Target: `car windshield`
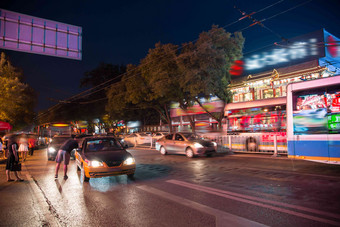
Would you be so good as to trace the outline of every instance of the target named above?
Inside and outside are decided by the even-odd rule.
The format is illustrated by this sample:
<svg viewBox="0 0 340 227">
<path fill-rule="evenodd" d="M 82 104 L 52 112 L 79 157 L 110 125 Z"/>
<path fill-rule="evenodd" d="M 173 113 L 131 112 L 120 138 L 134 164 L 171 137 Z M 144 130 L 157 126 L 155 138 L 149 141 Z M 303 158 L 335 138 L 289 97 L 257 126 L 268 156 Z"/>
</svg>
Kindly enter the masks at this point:
<svg viewBox="0 0 340 227">
<path fill-rule="evenodd" d="M 106 138 L 104 139 L 100 139 L 90 140 L 86 142 L 86 148 L 85 152 L 95 152 L 108 151 L 112 150 L 123 149 L 121 145 L 116 139 L 112 138 Z"/>
<path fill-rule="evenodd" d="M 195 140 L 202 139 L 202 137 L 194 133 L 183 133 L 183 136 L 187 138 L 189 140 Z"/>
</svg>

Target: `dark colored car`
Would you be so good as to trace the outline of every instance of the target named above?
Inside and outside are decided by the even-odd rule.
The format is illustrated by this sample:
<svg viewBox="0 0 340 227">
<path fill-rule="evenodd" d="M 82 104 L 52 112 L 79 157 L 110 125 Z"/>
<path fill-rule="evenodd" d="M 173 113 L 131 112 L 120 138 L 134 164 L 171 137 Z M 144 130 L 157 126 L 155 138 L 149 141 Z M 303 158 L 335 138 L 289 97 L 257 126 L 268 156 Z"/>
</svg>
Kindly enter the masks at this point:
<svg viewBox="0 0 340 227">
<path fill-rule="evenodd" d="M 69 139 L 72 138 L 70 135 L 58 135 L 53 137 L 51 142 L 49 144 L 47 148 L 47 154 L 48 160 L 55 160 L 56 158 L 57 152 L 58 154 L 59 149 L 64 142 Z"/>
<path fill-rule="evenodd" d="M 192 158 L 196 156 L 210 156 L 216 153 L 217 149 L 217 144 L 209 140 L 205 139 L 198 135 L 194 133 L 173 133 L 175 134 L 170 134 L 163 137 L 156 142 L 156 148 L 163 156 L 170 153 L 177 154 L 185 154 L 187 157 Z"/>
<path fill-rule="evenodd" d="M 84 138 L 81 148 L 78 148 L 75 153 L 76 162 L 78 171 L 81 170 L 82 172 L 83 180 L 87 181 L 91 178 L 96 178 L 109 176 L 122 175 L 126 174 L 129 178 L 133 178 L 135 172 L 136 166 L 135 161 L 132 155 L 124 149 L 124 148 L 117 138 L 113 136 L 91 136 Z"/>
</svg>

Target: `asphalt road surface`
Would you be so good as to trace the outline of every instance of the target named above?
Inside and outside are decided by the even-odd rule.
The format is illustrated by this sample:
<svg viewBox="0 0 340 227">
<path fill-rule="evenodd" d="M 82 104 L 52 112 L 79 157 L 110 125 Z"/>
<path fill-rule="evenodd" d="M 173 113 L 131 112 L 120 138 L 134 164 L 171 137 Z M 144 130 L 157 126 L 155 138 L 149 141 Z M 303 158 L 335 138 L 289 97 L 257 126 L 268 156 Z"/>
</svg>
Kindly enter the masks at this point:
<svg viewBox="0 0 340 227">
<path fill-rule="evenodd" d="M 213 157 L 203 157 L 191 159 L 181 155 L 160 155 L 157 151 L 146 148 L 132 148 L 128 150 L 135 156 L 137 164 L 135 179 L 131 180 L 124 176 L 117 176 L 92 179 L 88 182 L 82 183 L 80 172 L 77 172 L 75 163 L 72 159 L 69 166 L 69 177 L 66 181 L 62 179 L 62 167 L 60 171 L 58 180 L 54 180 L 55 162 L 47 160 L 46 149 L 37 150 L 24 164 L 21 175 L 25 178 L 25 182 L 6 182 L 4 164 L 0 164 L 0 226 L 182 226 L 328 226 L 340 226 L 340 165 L 331 165 L 299 160 L 292 160 L 285 157 L 274 158 L 265 155 L 219 154 Z"/>
</svg>

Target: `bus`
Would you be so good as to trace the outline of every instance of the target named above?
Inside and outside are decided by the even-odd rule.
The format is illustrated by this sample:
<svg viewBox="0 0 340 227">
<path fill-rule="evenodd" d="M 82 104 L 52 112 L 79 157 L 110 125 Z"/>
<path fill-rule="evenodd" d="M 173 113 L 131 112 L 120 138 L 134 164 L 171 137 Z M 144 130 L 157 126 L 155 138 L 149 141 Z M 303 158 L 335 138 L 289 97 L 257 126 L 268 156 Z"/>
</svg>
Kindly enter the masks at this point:
<svg viewBox="0 0 340 227">
<path fill-rule="evenodd" d="M 36 126 L 35 131 L 35 132 L 38 136 L 38 145 L 43 146 L 47 146 L 50 142 L 53 136 L 58 135 L 70 135 L 71 137 L 72 131 L 72 127 L 71 123 L 63 123 L 57 122 L 59 123 L 47 123 L 40 125 Z"/>
<path fill-rule="evenodd" d="M 224 129 L 228 134 L 228 138 L 231 142 L 227 141 L 227 146 L 231 146 L 232 150 L 237 151 L 271 153 L 276 149 L 278 153 L 287 153 L 286 128 L 286 97 L 280 97 L 276 98 L 271 98 L 260 100 L 241 102 L 226 104 L 225 111 L 226 123 Z M 274 142 L 276 143 L 276 147 L 274 146 Z"/>
<path fill-rule="evenodd" d="M 340 164 L 340 75 L 331 77 L 290 84 L 287 87 L 287 131 L 288 153 L 288 157 L 292 158 L 319 161 L 322 162 Z"/>
</svg>

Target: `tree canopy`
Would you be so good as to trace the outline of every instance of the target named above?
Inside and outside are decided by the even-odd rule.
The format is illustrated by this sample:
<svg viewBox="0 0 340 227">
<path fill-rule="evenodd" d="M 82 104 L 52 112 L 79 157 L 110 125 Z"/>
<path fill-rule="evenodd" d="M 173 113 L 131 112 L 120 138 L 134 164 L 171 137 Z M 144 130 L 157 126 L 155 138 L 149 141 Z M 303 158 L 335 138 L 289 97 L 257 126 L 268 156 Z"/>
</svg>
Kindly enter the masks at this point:
<svg viewBox="0 0 340 227">
<path fill-rule="evenodd" d="M 229 69 L 233 62 L 241 57 L 244 40 L 241 33 L 229 34 L 224 29 L 214 25 L 208 32 L 202 32 L 197 41 L 183 44 L 181 48 L 173 44 L 165 44 L 157 43 L 153 49 L 150 49 L 146 57 L 141 61 L 139 66 L 129 65 L 126 73 L 118 87 L 115 83 L 107 92 L 108 100 L 107 110 L 112 113 L 126 110 L 128 108 L 152 109 L 156 110 L 169 125 L 171 125 L 170 111 L 170 104 L 173 102 L 178 102 L 180 107 L 185 111 L 196 102 L 214 118 L 221 123 L 223 116 L 223 110 L 219 113 L 209 113 L 199 99 L 200 96 L 204 97 L 217 96 L 225 104 L 228 100 L 230 96 L 228 89 L 228 85 L 230 80 Z"/>
<path fill-rule="evenodd" d="M 23 75 L 22 71 L 17 68 L 13 66 L 4 53 L 2 51 L 0 61 L 0 83 L 2 87 L 0 90 L 0 120 L 10 123 L 14 129 L 18 129 L 29 124 L 33 123 L 33 119 L 35 115 L 34 108 L 36 104 L 37 98 L 36 94 L 32 88 L 29 85 L 22 82 Z"/>
</svg>

